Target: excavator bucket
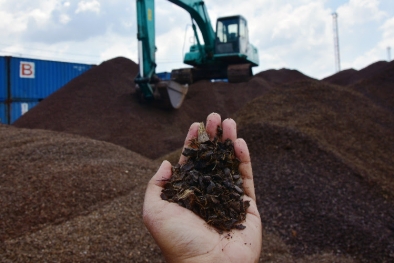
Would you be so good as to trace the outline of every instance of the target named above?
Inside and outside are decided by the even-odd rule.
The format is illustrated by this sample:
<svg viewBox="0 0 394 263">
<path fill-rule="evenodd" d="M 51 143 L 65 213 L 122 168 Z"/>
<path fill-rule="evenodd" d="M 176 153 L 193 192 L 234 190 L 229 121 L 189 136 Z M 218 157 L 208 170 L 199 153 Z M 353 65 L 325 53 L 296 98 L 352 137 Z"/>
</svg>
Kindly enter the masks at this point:
<svg viewBox="0 0 394 263">
<path fill-rule="evenodd" d="M 156 87 L 156 91 L 155 98 L 160 102 L 160 106 L 166 108 L 172 108 L 177 109 L 181 106 L 186 95 L 188 90 L 188 86 L 182 85 L 174 81 L 161 81 L 155 85 Z"/>
</svg>

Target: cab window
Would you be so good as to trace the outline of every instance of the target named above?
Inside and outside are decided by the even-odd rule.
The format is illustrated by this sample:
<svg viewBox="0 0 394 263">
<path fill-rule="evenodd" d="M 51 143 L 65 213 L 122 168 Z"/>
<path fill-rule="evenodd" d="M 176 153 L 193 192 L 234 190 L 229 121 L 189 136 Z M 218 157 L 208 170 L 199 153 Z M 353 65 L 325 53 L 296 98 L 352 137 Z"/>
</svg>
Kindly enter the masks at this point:
<svg viewBox="0 0 394 263">
<path fill-rule="evenodd" d="M 224 20 L 218 21 L 217 28 L 217 37 L 220 42 L 225 43 L 232 41 L 234 41 L 238 39 L 239 32 L 238 31 L 238 19 L 226 19 L 228 20 Z"/>
</svg>

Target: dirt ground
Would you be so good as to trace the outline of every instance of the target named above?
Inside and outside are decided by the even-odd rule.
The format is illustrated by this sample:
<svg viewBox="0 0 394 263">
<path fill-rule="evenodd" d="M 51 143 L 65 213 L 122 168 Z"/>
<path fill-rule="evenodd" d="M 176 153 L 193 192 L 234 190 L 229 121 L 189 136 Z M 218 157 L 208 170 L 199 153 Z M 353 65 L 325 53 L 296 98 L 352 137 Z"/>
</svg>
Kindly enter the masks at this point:
<svg viewBox="0 0 394 263">
<path fill-rule="evenodd" d="M 270 70 L 257 74 L 248 83 L 234 84 L 203 81 L 193 84 L 181 109 L 174 111 L 166 111 L 139 103 L 134 94 L 133 79 L 138 69 L 136 63 L 124 58 L 115 58 L 96 67 L 75 79 L 27 113 L 12 126 L 0 125 L 0 190 L 0 243 L 0 262 L 164 262 L 159 249 L 143 225 L 141 215 L 142 204 L 146 184 L 159 165 L 161 159 L 168 159 L 173 163 L 177 162 L 184 138 L 191 123 L 204 120 L 210 112 L 219 112 L 223 118 L 232 117 L 237 121 L 239 136 L 245 139 L 250 148 L 258 205 L 264 227 L 261 262 L 394 262 L 394 162 L 391 157 L 394 151 L 393 88 L 393 63 L 378 62 L 362 70 L 364 78 L 350 81 L 356 71 L 346 70 L 321 81 L 310 78 L 295 70 Z M 336 79 L 348 80 L 339 83 L 329 81 Z"/>
</svg>

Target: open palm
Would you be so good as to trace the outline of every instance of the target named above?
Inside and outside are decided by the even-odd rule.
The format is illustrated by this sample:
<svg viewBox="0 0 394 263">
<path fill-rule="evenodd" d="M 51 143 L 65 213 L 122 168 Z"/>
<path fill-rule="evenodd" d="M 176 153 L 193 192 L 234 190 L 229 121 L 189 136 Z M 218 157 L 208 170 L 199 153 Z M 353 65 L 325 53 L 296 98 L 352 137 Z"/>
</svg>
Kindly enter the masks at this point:
<svg viewBox="0 0 394 263">
<path fill-rule="evenodd" d="M 158 171 L 149 182 L 145 196 L 143 214 L 145 224 L 159 246 L 168 262 L 256 262 L 259 258 L 262 242 L 262 229 L 260 216 L 256 206 L 252 171 L 248 149 L 244 140 L 236 138 L 236 125 L 233 120 L 227 119 L 221 123 L 221 117 L 214 113 L 208 116 L 206 125 L 207 132 L 213 139 L 219 124 L 223 130 L 223 140 L 230 138 L 234 143 L 235 154 L 241 161 L 239 169 L 242 176 L 245 193 L 244 200 L 250 200 L 250 206 L 247 210 L 246 220 L 242 224 L 247 227 L 243 230 L 234 230 L 220 234 L 202 219 L 191 211 L 176 204 L 162 200 L 160 196 L 165 180 L 170 178 L 172 174 L 170 162 L 163 162 Z M 190 128 L 185 141 L 185 147 L 192 138 L 196 138 L 199 124 L 195 122 Z M 180 163 L 185 162 L 185 157 L 181 155 Z"/>
</svg>

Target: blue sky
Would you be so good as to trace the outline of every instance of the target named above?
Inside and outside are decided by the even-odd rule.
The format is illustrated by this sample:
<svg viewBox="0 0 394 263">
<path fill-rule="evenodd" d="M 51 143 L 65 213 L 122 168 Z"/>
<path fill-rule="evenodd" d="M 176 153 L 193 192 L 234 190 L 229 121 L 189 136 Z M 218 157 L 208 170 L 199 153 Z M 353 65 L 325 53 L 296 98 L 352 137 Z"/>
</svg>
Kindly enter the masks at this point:
<svg viewBox="0 0 394 263">
<path fill-rule="evenodd" d="M 248 20 L 250 33 L 250 42 L 259 48 L 260 66 L 254 69 L 255 73 L 265 70 L 285 68 L 296 69 L 312 77 L 320 79 L 335 73 L 334 49 L 331 14 L 336 11 L 338 15 L 341 69 L 353 68 L 360 69 L 376 61 L 388 59 L 387 47 L 391 47 L 392 54 L 394 54 L 394 0 L 254 0 L 242 1 L 228 0 L 205 0 L 213 26 L 218 17 L 239 14 L 243 15 Z M 98 0 L 44 0 L 28 1 L 0 0 L 0 56 L 6 55 L 95 64 L 119 56 L 125 56 L 137 62 L 136 20 L 135 1 L 117 0 L 108 1 Z M 158 72 L 184 67 L 183 55 L 192 41 L 192 34 L 189 15 L 185 11 L 165 0 L 156 0 L 156 38 Z"/>
</svg>

